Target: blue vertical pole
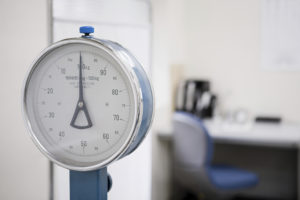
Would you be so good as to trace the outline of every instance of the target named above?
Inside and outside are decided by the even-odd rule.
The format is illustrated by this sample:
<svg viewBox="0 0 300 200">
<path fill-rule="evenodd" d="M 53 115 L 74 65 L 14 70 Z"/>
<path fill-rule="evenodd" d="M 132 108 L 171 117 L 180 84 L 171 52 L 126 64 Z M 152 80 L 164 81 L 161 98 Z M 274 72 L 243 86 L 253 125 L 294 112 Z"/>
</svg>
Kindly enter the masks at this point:
<svg viewBox="0 0 300 200">
<path fill-rule="evenodd" d="M 70 170 L 70 200 L 107 200 L 108 184 L 107 169 L 106 167 L 98 170 L 82 172 L 78 171 L 74 171 Z"/>
</svg>

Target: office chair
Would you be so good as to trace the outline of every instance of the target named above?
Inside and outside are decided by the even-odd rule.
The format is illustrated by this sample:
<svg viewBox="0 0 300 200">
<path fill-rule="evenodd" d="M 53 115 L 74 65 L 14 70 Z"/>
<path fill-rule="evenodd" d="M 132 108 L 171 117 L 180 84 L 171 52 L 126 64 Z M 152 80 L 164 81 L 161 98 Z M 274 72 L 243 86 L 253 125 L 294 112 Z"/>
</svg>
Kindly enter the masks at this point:
<svg viewBox="0 0 300 200">
<path fill-rule="evenodd" d="M 212 165 L 213 151 L 213 142 L 202 122 L 199 118 L 189 113 L 181 112 L 175 112 L 173 119 L 174 143 L 174 174 L 175 182 L 185 188 L 197 194 L 203 192 L 209 196 L 229 198 L 233 196 L 243 189 L 254 187 L 258 182 L 258 178 L 256 174 L 235 167 L 223 165 Z"/>
</svg>

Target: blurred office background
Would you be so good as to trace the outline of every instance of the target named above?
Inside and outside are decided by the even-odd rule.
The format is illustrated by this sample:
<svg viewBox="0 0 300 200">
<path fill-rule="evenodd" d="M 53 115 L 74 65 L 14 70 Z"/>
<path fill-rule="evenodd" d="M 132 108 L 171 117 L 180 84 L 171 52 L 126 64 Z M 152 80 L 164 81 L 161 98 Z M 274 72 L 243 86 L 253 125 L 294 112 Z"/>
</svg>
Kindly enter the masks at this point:
<svg viewBox="0 0 300 200">
<path fill-rule="evenodd" d="M 52 165 L 37 149 L 31 141 L 26 131 L 21 113 L 21 94 L 22 84 L 30 64 L 42 50 L 53 42 L 69 37 L 79 37 L 78 28 L 83 25 L 91 25 L 95 27 L 95 36 L 116 41 L 128 48 L 144 66 L 152 80 L 156 101 L 156 110 L 155 119 L 150 133 L 139 149 L 133 154 L 109 167 L 113 180 L 113 187 L 109 194 L 109 199 L 114 200 L 124 199 L 141 200 L 198 199 L 215 199 L 222 197 L 241 199 L 300 199 L 299 175 L 300 113 L 300 6 L 300 0 L 229 0 L 225 1 L 209 0 L 32 0 L 26 1 L 10 0 L 0 0 L 0 19 L 1 43 L 0 47 L 1 77 L 1 109 L 0 182 L 0 199 L 12 200 L 17 199 L 55 200 L 68 199 L 68 170 Z M 214 152 L 212 160 L 204 166 L 196 165 L 193 183 L 186 184 L 184 180 L 193 179 L 176 169 L 176 161 L 181 157 L 176 150 L 180 144 L 173 128 L 175 123 L 184 124 L 189 120 L 196 127 L 204 126 L 207 131 L 199 130 L 199 134 L 207 134 L 213 142 Z M 192 155 L 190 165 L 195 160 L 206 157 L 208 153 L 197 148 L 209 145 L 200 139 L 198 143 L 186 143 L 187 155 Z M 189 136 L 190 130 L 186 128 L 176 134 Z M 184 116 L 174 119 L 176 109 Z M 215 166 L 220 163 L 222 166 L 216 174 Z"/>
</svg>

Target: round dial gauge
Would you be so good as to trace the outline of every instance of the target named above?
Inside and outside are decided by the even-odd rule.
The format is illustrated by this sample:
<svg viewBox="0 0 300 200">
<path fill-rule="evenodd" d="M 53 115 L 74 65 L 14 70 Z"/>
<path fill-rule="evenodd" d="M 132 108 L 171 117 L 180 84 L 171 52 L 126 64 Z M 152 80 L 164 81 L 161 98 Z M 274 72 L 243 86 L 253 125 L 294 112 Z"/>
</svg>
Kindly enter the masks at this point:
<svg viewBox="0 0 300 200">
<path fill-rule="evenodd" d="M 99 41 L 89 39 L 79 38 L 59 42 L 46 49 L 34 63 L 27 77 L 24 90 L 24 109 L 27 123 L 34 141 L 43 153 L 58 164 L 69 169 L 80 170 L 90 170 L 102 167 L 123 155 L 130 147 L 137 136 L 142 121 L 143 105 L 140 83 L 130 65 L 119 58 L 118 54 Z"/>
</svg>

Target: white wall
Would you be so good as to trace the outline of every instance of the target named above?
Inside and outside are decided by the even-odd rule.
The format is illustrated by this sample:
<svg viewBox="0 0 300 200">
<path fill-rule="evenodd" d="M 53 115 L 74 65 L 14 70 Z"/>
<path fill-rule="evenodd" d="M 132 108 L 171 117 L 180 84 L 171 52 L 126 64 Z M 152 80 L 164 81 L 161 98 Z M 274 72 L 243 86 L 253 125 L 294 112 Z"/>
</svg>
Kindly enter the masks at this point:
<svg viewBox="0 0 300 200">
<path fill-rule="evenodd" d="M 0 170 L 0 199 L 7 200 L 27 199 L 34 200 L 45 200 L 49 198 L 48 187 L 49 180 L 48 165 L 47 159 L 40 153 L 31 140 L 24 124 L 21 111 L 21 90 L 23 81 L 31 63 L 37 56 L 41 50 L 47 46 L 48 42 L 48 0 L 29 0 L 25 1 L 11 0 L 0 0 L 0 30 L 1 34 L 0 41 L 0 71 L 1 69 L 0 78 L 1 103 L 0 122 L 1 128 L 0 157 L 1 161 Z"/>
<path fill-rule="evenodd" d="M 156 101 L 156 111 L 153 125 L 152 148 L 152 172 L 153 176 L 152 187 L 152 200 L 163 200 L 170 199 L 171 184 L 170 175 L 171 171 L 170 154 L 170 149 L 168 144 L 160 141 L 157 136 L 157 130 L 161 131 L 161 129 L 169 129 L 170 125 L 172 93 L 171 92 L 172 88 L 170 83 L 172 78 L 170 75 L 171 71 L 170 67 L 174 64 L 178 65 L 186 63 L 186 58 L 187 44 L 185 40 L 186 35 L 184 10 L 185 0 L 152 0 L 153 41 L 152 58 L 153 65 L 152 69 L 153 77 L 153 83 Z"/>
<path fill-rule="evenodd" d="M 153 28 L 154 32 L 153 59 L 153 71 L 158 102 L 158 113 L 162 110 L 170 110 L 170 99 L 168 95 L 170 91 L 170 69 L 172 65 L 181 64 L 185 66 L 185 78 L 205 78 L 211 81 L 213 91 L 217 93 L 221 109 L 226 110 L 232 110 L 244 107 L 251 115 L 262 114 L 279 114 L 286 120 L 300 122 L 300 117 L 296 108 L 300 106 L 300 97 L 297 93 L 300 88 L 300 71 L 269 71 L 261 68 L 261 0 L 246 0 L 242 1 L 236 0 L 223 1 L 213 0 L 177 0 L 173 1 L 165 0 L 153 0 Z M 166 120 L 160 123 L 165 124 Z M 162 80 L 166 84 L 161 84 Z"/>
<path fill-rule="evenodd" d="M 85 25 L 91 25 L 95 27 L 95 32 L 94 36 L 98 38 L 109 39 L 118 42 L 131 51 L 143 65 L 146 71 L 150 72 L 151 44 L 150 3 L 146 0 L 104 0 L 100 1 L 96 0 L 53 0 L 53 33 L 55 41 L 70 37 L 80 37 L 79 27 Z M 111 200 L 129 199 L 132 200 L 151 200 L 151 136 L 147 136 L 139 148 L 132 154 L 114 163 L 108 167 L 108 171 L 111 175 L 113 180 L 113 186 L 107 197 Z M 57 167 L 55 169 L 55 200 L 64 200 L 69 198 L 68 170 Z"/>
<path fill-rule="evenodd" d="M 300 109 L 300 72 L 274 71 L 266 71 L 261 66 L 261 8 L 262 2 L 259 0 L 246 0 L 242 1 L 236 0 L 222 1 L 212 0 L 208 1 L 200 0 L 188 0 L 185 7 L 188 48 L 187 74 L 189 77 L 206 78 L 210 79 L 212 83 L 213 89 L 218 95 L 220 100 L 220 105 L 223 110 L 232 109 L 244 108 L 249 111 L 251 115 L 264 114 L 277 114 L 283 117 L 284 120 L 291 121 L 300 122 L 300 117 L 299 113 Z"/>
<path fill-rule="evenodd" d="M 153 6 L 153 75 L 157 106 L 156 117 L 154 122 L 153 151 L 153 199 L 167 199 L 170 194 L 170 146 L 157 138 L 157 131 L 169 131 L 171 115 L 171 88 L 171 78 L 172 67 L 179 65 L 183 66 L 185 78 L 209 79 L 212 84 L 212 90 L 218 95 L 220 111 L 232 111 L 242 108 L 246 110 L 253 116 L 260 114 L 277 114 L 287 121 L 300 122 L 300 72 L 265 71 L 261 67 L 261 0 L 229 0 L 225 1 L 213 0 L 152 0 Z"/>
</svg>

